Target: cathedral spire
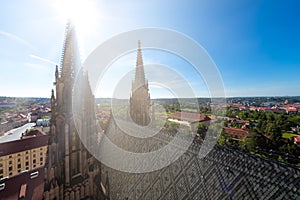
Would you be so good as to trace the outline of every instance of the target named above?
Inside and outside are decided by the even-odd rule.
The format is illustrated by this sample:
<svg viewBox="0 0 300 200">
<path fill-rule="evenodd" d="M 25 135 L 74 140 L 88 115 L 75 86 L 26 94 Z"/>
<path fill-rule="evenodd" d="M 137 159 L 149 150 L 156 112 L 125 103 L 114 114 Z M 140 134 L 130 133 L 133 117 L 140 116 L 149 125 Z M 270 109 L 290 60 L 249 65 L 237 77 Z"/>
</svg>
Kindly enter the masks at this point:
<svg viewBox="0 0 300 200">
<path fill-rule="evenodd" d="M 60 70 L 56 65 L 55 73 L 56 83 L 55 94 L 53 89 L 51 92 L 51 122 L 48 145 L 48 154 L 45 177 L 44 197 L 46 200 L 53 199 L 73 199 L 77 197 L 81 199 L 98 199 L 99 194 L 97 190 L 101 190 L 100 185 L 87 189 L 85 183 L 94 183 L 98 174 L 98 169 L 94 167 L 87 170 L 87 166 L 93 166 L 97 164 L 97 160 L 91 156 L 83 144 L 79 134 L 87 135 L 88 141 L 93 140 L 93 136 L 97 134 L 95 112 L 95 100 L 88 83 L 88 75 L 79 70 L 81 66 L 79 51 L 77 47 L 77 43 L 74 26 L 70 22 L 67 24 Z M 78 84 L 79 92 L 73 94 L 74 82 Z M 77 107 L 78 111 L 72 109 L 74 104 Z M 75 122 L 81 128 L 77 129 Z M 105 199 L 102 194 L 99 199 Z M 75 101 L 77 97 L 81 101 Z M 93 141 L 87 144 L 95 144 Z"/>
<path fill-rule="evenodd" d="M 138 42 L 137 56 L 136 65 L 135 78 L 133 81 L 132 86 L 132 90 L 130 100 L 130 115 L 133 121 L 139 125 L 144 126 L 148 125 L 150 121 L 149 111 L 150 107 L 150 96 L 148 87 L 148 83 L 146 82 L 144 68 L 142 56 L 141 43 L 139 40 Z"/>
<path fill-rule="evenodd" d="M 78 47 L 77 42 L 76 34 L 74 25 L 69 21 L 67 24 L 66 28 L 65 37 L 61 62 L 61 78 L 64 80 L 75 77 L 75 75 L 80 67 L 81 63 L 80 62 L 80 56 Z"/>
<path fill-rule="evenodd" d="M 145 82 L 145 77 L 143 61 L 142 55 L 141 44 L 140 40 L 138 40 L 137 58 L 136 63 L 136 67 L 135 80 L 137 85 L 144 85 L 146 81 Z"/>
</svg>

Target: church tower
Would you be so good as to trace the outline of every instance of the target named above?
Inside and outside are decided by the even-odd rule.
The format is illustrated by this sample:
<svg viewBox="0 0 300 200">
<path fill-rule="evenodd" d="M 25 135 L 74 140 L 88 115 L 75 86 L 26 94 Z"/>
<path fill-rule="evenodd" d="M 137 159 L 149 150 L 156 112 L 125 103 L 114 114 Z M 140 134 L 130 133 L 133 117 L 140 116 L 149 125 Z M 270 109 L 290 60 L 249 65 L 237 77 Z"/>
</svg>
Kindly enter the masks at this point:
<svg viewBox="0 0 300 200">
<path fill-rule="evenodd" d="M 75 76 L 82 76 L 81 80 L 83 80 L 81 84 L 82 91 L 81 100 L 82 117 L 81 118 L 81 132 L 88 134 L 96 132 L 96 121 L 94 104 L 95 106 L 94 97 L 91 91 L 87 74 L 79 70 L 81 66 L 79 51 L 76 38 L 74 26 L 70 23 L 67 23 L 66 31 L 60 70 L 56 65 L 55 76 L 56 96 L 53 89 L 51 96 L 51 124 L 49 136 L 49 143 L 47 164 L 45 168 L 45 178 L 44 199 L 96 199 L 107 199 L 101 191 L 100 186 L 93 183 L 98 182 L 101 178 L 98 161 L 93 157 L 89 153 L 84 146 L 81 141 L 74 123 L 74 116 L 72 110 L 72 104 L 73 98 L 72 93 Z"/>
<path fill-rule="evenodd" d="M 137 56 L 136 65 L 135 78 L 132 83 L 132 89 L 130 99 L 130 115 L 133 121 L 139 125 L 144 126 L 148 125 L 150 122 L 150 115 L 149 111 L 150 107 L 150 96 L 148 86 L 148 82 L 145 78 L 144 68 L 142 56 L 141 43 L 142 42 L 138 41 L 138 45 Z"/>
</svg>

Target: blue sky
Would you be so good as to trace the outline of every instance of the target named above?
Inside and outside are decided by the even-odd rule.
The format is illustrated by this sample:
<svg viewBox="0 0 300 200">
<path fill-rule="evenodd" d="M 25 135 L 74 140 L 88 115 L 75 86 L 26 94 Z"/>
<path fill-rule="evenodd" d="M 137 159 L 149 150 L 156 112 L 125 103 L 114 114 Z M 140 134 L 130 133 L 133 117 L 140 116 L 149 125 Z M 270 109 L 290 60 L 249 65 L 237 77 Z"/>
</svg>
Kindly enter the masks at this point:
<svg viewBox="0 0 300 200">
<path fill-rule="evenodd" d="M 162 0 L 142 1 L 90 1 L 74 14 L 81 20 L 78 26 L 79 41 L 83 60 L 101 43 L 116 34 L 134 29 L 148 27 L 158 27 L 176 30 L 192 38 L 204 47 L 216 64 L 222 76 L 227 96 L 271 96 L 300 95 L 300 31 L 299 12 L 300 2 L 295 0 L 280 1 L 236 0 L 198 0 L 190 1 Z M 22 1 L 12 0 L 2 2 L 0 9 L 0 68 L 1 72 L 0 85 L 0 96 L 20 96 L 49 97 L 53 87 L 55 63 L 60 63 L 64 35 L 65 17 L 61 10 L 68 10 L 72 5 L 66 6 L 64 2 L 68 5 L 68 1 L 44 1 L 32 0 Z M 152 53 L 145 53 L 144 57 L 145 61 L 159 61 L 164 60 L 157 57 L 151 57 Z M 194 87 L 197 96 L 206 96 L 201 93 L 203 84 L 199 81 Z M 192 76 L 192 70 L 182 68 L 180 72 L 188 77 Z M 108 87 L 100 96 L 110 96 Z M 184 64 L 178 60 L 178 65 Z M 128 60 L 135 58 L 129 56 Z M 167 60 L 162 62 L 167 65 Z M 128 66 L 131 62 L 125 62 Z"/>
</svg>

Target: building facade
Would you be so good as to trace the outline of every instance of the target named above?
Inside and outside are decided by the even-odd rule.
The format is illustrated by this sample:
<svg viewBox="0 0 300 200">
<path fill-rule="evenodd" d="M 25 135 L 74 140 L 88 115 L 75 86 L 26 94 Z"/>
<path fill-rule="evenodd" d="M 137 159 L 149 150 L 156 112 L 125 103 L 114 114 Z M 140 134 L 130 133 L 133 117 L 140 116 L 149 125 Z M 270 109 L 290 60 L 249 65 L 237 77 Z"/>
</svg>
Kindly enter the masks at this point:
<svg viewBox="0 0 300 200">
<path fill-rule="evenodd" d="M 30 199 L 34 196 L 33 191 L 36 191 L 35 197 L 39 199 L 43 198 L 43 190 L 44 178 L 43 174 L 46 161 L 46 157 L 48 146 L 48 136 L 43 132 L 39 130 L 30 130 L 23 133 L 20 139 L 6 142 L 0 144 L 0 199 L 17 199 L 22 197 L 22 196 L 26 199 Z"/>
</svg>

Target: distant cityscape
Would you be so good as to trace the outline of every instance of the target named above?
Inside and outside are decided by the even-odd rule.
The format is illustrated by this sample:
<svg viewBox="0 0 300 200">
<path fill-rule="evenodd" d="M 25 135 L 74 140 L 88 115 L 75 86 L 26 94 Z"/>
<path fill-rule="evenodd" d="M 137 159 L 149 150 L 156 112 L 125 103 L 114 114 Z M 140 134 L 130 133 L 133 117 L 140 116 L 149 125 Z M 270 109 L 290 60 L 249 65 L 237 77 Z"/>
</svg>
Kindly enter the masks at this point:
<svg viewBox="0 0 300 200">
<path fill-rule="evenodd" d="M 265 144 L 270 139 L 272 134 L 266 131 L 262 132 L 265 141 L 260 145 L 258 144 L 254 147 L 247 147 L 255 154 L 295 165 L 300 165 L 299 151 L 300 147 L 300 122 L 299 118 L 300 106 L 300 97 L 237 97 L 227 99 L 227 115 L 220 140 L 226 138 L 225 141 L 219 141 L 220 144 L 243 150 L 249 145 L 250 138 L 253 138 L 253 132 L 257 127 L 262 125 L 258 123 L 259 119 L 257 114 L 257 119 L 250 116 L 254 113 L 265 113 L 273 118 L 274 123 L 278 116 L 287 116 L 283 119 L 290 123 L 282 127 L 280 132 L 282 139 L 281 146 L 287 145 L 285 149 L 281 148 L 280 151 L 278 147 L 272 148 Z M 0 134 L 2 136 L 9 134 L 10 130 L 26 125 L 28 123 L 35 123 L 37 127 L 41 127 L 46 133 L 50 131 L 51 105 L 49 98 L 29 98 L 7 97 L 1 97 L 0 106 L 1 117 Z M 189 99 L 184 99 L 185 102 L 180 109 L 177 99 L 158 99 L 150 100 L 156 104 L 160 104 L 167 110 L 169 122 L 183 121 L 189 124 L 196 124 L 212 120 L 217 116 L 210 115 L 210 99 L 202 98 L 198 98 L 200 112 L 189 111 Z M 103 106 L 112 100 L 108 98 L 104 99 L 96 99 L 97 106 L 96 113 L 99 124 L 105 131 L 111 116 L 111 111 L 109 106 Z M 208 124 L 205 128 L 203 125 L 196 127 L 198 133 L 197 137 L 204 137 L 201 132 L 207 130 Z M 220 109 L 226 105 L 219 105 Z M 246 118 L 245 114 L 249 115 Z"/>
</svg>

